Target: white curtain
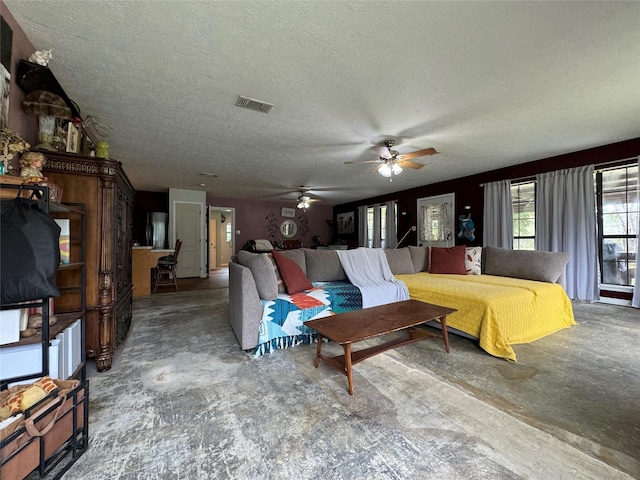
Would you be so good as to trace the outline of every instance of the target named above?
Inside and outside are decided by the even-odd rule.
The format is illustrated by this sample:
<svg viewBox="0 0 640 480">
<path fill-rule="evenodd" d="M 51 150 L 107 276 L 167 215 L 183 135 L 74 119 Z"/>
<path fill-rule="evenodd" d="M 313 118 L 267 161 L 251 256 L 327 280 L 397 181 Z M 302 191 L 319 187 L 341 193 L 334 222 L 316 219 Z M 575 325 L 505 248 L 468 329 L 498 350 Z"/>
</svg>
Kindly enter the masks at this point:
<svg viewBox="0 0 640 480">
<path fill-rule="evenodd" d="M 396 247 L 398 239 L 397 232 L 396 205 L 397 201 L 390 201 L 386 203 L 386 222 L 385 226 L 386 232 L 386 249 L 392 249 Z"/>
<path fill-rule="evenodd" d="M 483 234 L 483 245 L 510 249 L 513 248 L 513 208 L 511 194 L 511 182 L 508 180 L 488 183 L 484 185 Z"/>
<path fill-rule="evenodd" d="M 593 165 L 557 171 L 536 175 L 536 250 L 564 252 L 571 254 L 567 267 L 564 287 L 569 297 L 580 301 L 593 302 L 599 299 L 598 278 L 598 262 L 594 173 Z"/>
<path fill-rule="evenodd" d="M 373 205 L 373 239 L 368 239 L 372 241 L 372 248 L 381 248 L 382 244 L 381 239 L 381 223 L 380 208 L 380 204 Z"/>
<path fill-rule="evenodd" d="M 368 247 L 368 223 L 367 216 L 368 212 L 368 208 L 365 204 L 365 206 L 358 206 L 358 238 L 359 246 L 364 247 Z"/>
<path fill-rule="evenodd" d="M 635 284 L 633 292 L 632 306 L 636 308 L 640 308 L 640 270 L 639 266 L 640 258 L 640 212 L 636 213 L 638 216 L 638 228 L 636 246 L 635 259 Z M 640 157 L 638 157 L 638 173 L 637 186 L 638 200 L 640 203 Z"/>
</svg>

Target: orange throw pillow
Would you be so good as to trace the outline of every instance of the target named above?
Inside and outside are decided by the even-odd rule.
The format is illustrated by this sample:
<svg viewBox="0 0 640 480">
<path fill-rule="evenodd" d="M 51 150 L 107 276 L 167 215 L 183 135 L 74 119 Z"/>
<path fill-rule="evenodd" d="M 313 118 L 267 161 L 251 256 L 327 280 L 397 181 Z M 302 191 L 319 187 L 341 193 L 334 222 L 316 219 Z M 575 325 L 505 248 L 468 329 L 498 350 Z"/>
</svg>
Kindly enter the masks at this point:
<svg viewBox="0 0 640 480">
<path fill-rule="evenodd" d="M 435 247 L 431 247 L 431 261 L 429 271 L 429 273 L 440 274 L 456 274 L 467 275 L 465 261 L 466 247 L 463 245 L 449 248 Z"/>
<path fill-rule="evenodd" d="M 277 266 L 288 293 L 291 294 L 298 293 L 313 288 L 313 286 L 300 267 L 296 262 L 274 250 L 271 252 L 274 260 Z"/>
</svg>

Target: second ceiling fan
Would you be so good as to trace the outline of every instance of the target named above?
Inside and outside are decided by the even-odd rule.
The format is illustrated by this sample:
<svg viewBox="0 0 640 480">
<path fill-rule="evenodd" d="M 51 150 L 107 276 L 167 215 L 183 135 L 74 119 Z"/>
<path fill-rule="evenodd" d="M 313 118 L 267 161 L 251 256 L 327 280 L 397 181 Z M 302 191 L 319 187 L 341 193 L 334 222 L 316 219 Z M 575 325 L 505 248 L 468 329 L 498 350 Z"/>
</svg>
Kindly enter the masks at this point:
<svg viewBox="0 0 640 480">
<path fill-rule="evenodd" d="M 403 168 L 418 169 L 423 168 L 423 164 L 411 161 L 410 159 L 439 153 L 433 148 L 422 149 L 411 153 L 401 154 L 392 148 L 396 144 L 395 140 L 386 140 L 381 148 L 381 152 L 379 158 L 374 160 L 354 161 L 348 161 L 343 163 L 348 164 L 375 163 L 380 163 L 376 170 L 383 176 L 392 179 L 393 176 L 401 173 Z"/>
</svg>

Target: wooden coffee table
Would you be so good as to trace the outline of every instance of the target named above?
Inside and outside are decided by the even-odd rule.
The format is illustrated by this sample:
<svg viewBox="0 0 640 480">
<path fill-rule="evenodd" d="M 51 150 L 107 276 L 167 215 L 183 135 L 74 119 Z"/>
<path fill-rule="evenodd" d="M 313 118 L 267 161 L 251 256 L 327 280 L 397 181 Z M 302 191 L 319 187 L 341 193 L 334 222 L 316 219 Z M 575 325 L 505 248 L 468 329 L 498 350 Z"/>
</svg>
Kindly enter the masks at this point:
<svg viewBox="0 0 640 480">
<path fill-rule="evenodd" d="M 444 339 L 446 353 L 450 351 L 446 322 L 446 316 L 458 310 L 415 300 L 407 300 L 389 304 L 343 313 L 328 317 L 308 321 L 304 324 L 318 332 L 317 354 L 315 358 L 315 368 L 319 366 L 320 359 L 324 360 L 327 364 L 347 376 L 350 396 L 354 394 L 352 366 L 372 356 L 392 348 L 418 341 L 426 338 L 435 337 Z M 402 336 L 382 344 L 352 352 L 351 345 L 356 342 L 398 331 L 406 330 Z M 344 355 L 332 357 L 321 354 L 323 336 L 342 345 L 344 350 Z M 414 328 L 432 320 L 438 320 L 442 328 L 442 335 Z"/>
</svg>

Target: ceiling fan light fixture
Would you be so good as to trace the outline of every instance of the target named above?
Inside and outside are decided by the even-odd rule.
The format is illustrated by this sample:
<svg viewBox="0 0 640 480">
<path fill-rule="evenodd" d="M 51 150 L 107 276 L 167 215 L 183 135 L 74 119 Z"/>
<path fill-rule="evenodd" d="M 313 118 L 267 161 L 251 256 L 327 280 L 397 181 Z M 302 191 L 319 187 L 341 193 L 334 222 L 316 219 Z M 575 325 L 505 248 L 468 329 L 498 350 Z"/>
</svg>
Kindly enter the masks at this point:
<svg viewBox="0 0 640 480">
<path fill-rule="evenodd" d="M 298 197 L 298 201 L 297 208 L 300 209 L 306 210 L 310 205 L 310 197 L 306 195 L 300 195 L 302 196 Z"/>
<path fill-rule="evenodd" d="M 386 162 L 379 167 L 378 168 L 378 173 L 386 178 L 390 178 L 395 175 L 396 176 L 402 173 L 403 169 L 395 162 Z"/>
</svg>

